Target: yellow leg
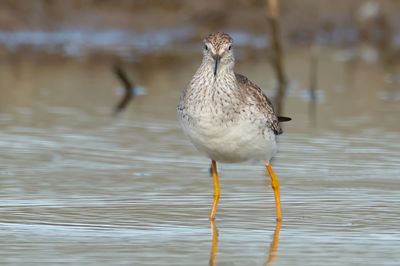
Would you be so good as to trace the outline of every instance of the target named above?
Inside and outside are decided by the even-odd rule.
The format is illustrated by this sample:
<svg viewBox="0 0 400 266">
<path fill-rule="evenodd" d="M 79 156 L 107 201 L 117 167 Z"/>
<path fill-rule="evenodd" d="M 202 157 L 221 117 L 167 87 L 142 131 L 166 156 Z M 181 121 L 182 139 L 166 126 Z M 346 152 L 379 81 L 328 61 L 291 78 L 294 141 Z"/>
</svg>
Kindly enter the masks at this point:
<svg viewBox="0 0 400 266">
<path fill-rule="evenodd" d="M 281 209 L 280 202 L 280 184 L 278 178 L 274 172 L 270 164 L 269 163 L 265 163 L 268 171 L 271 178 L 271 185 L 273 189 L 274 193 L 276 209 L 276 218 L 277 222 L 280 222 L 282 219 Z"/>
<path fill-rule="evenodd" d="M 212 208 L 210 216 L 210 220 L 214 220 L 215 218 L 216 213 L 219 200 L 220 196 L 220 189 L 218 177 L 216 161 L 214 160 L 212 160 L 212 174 L 214 185 L 214 199 Z"/>
</svg>

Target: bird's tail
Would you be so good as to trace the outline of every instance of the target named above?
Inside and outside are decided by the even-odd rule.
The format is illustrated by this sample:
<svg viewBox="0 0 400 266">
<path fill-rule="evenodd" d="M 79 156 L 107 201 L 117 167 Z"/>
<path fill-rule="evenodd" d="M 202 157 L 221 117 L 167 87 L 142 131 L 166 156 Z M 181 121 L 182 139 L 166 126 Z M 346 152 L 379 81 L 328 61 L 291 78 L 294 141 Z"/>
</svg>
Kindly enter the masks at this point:
<svg viewBox="0 0 400 266">
<path fill-rule="evenodd" d="M 278 121 L 281 122 L 287 122 L 293 120 L 289 117 L 278 116 Z"/>
</svg>

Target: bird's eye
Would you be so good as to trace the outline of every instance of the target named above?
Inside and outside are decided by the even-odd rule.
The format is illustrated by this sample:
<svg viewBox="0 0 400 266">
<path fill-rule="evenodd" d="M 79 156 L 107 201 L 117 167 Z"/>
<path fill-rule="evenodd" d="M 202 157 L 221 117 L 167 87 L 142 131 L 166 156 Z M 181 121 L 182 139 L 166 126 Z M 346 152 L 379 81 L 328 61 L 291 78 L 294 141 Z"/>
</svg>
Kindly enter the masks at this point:
<svg viewBox="0 0 400 266">
<path fill-rule="evenodd" d="M 204 47 L 205 50 L 208 50 L 208 46 L 206 44 Z"/>
<path fill-rule="evenodd" d="M 231 50 L 232 46 L 230 45 L 228 48 L 228 50 Z"/>
</svg>

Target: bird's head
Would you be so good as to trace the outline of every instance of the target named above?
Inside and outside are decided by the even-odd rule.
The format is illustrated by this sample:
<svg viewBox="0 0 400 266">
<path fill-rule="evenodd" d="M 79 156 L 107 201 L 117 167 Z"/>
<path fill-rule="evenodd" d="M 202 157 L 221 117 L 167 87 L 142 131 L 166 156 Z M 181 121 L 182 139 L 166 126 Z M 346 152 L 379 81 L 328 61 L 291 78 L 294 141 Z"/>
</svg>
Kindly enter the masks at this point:
<svg viewBox="0 0 400 266">
<path fill-rule="evenodd" d="M 233 40 L 228 34 L 221 32 L 215 32 L 207 36 L 204 40 L 203 59 L 203 63 L 211 64 L 213 68 L 214 77 L 218 75 L 219 71 L 223 71 L 224 69 L 233 68 L 234 64 L 234 59 L 232 47 Z"/>
</svg>

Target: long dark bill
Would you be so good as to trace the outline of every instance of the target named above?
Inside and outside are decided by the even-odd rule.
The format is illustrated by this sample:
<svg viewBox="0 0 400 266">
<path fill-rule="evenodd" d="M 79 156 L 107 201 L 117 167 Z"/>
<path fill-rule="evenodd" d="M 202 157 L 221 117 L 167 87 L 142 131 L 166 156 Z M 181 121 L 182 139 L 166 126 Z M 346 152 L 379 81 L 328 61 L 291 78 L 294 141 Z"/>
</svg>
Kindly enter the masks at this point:
<svg viewBox="0 0 400 266">
<path fill-rule="evenodd" d="M 219 57 L 221 56 L 215 56 L 214 59 L 215 63 L 214 70 L 214 76 L 218 75 L 217 74 L 219 63 L 221 58 Z"/>
</svg>

